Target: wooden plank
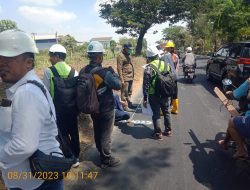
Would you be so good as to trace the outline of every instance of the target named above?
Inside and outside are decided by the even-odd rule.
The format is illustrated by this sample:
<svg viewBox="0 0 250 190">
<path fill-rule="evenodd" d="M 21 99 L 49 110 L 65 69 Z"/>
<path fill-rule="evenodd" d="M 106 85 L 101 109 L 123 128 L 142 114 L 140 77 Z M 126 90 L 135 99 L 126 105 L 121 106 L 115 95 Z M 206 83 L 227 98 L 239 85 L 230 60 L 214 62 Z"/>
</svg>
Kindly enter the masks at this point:
<svg viewBox="0 0 250 190">
<path fill-rule="evenodd" d="M 216 88 L 215 86 L 214 91 L 223 104 L 227 109 L 232 116 L 239 116 L 240 114 L 232 104 L 231 102 L 217 86 Z"/>
</svg>

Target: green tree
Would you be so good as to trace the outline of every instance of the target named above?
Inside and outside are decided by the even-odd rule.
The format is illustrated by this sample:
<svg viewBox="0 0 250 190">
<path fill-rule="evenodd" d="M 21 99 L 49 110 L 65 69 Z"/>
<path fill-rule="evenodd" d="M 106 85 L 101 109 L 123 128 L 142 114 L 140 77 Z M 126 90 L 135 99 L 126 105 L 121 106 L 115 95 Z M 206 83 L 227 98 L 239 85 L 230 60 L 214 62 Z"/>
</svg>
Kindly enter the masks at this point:
<svg viewBox="0 0 250 190">
<path fill-rule="evenodd" d="M 165 28 L 162 32 L 163 35 L 165 40 L 173 40 L 175 44 L 176 48 L 180 48 L 182 49 L 187 46 L 190 45 L 191 41 L 190 34 L 185 27 L 181 26 L 170 26 L 172 27 Z"/>
<path fill-rule="evenodd" d="M 131 38 L 123 37 L 119 39 L 119 43 L 120 45 L 124 45 L 126 43 L 130 43 L 132 45 L 132 49 L 134 50 L 136 46 L 137 42 L 137 39 L 135 38 Z M 147 47 L 147 40 L 145 39 L 143 39 L 142 46 L 142 50 L 145 51 Z M 133 53 L 135 53 L 134 51 Z"/>
<path fill-rule="evenodd" d="M 136 52 L 137 55 L 141 54 L 144 36 L 150 28 L 156 24 L 160 24 L 169 21 L 174 22 L 178 21 L 183 18 L 188 14 L 187 10 L 189 10 L 192 5 L 193 0 L 181 0 L 177 1 L 171 0 L 125 0 L 112 1 L 108 0 L 105 2 L 100 4 L 101 8 L 100 12 L 100 16 L 106 20 L 110 24 L 114 27 L 117 27 L 116 33 L 123 34 L 127 33 L 133 37 L 137 37 Z M 200 0 L 196 0 L 196 2 Z"/>
<path fill-rule="evenodd" d="M 14 21 L 8 20 L 0 20 L 0 32 L 10 29 L 18 29 L 17 26 L 17 25 Z"/>
<path fill-rule="evenodd" d="M 217 6 L 214 7 L 214 11 L 210 13 L 210 17 L 214 24 L 214 28 L 222 31 L 223 34 L 227 36 L 227 41 L 231 42 L 232 41 L 239 40 L 243 38 L 244 34 L 243 30 L 248 31 L 250 26 L 250 6 L 246 4 L 243 0 L 227 0 L 226 2 L 221 0 L 217 0 L 216 3 Z M 249 32 L 244 33 L 246 34 Z"/>
<path fill-rule="evenodd" d="M 110 45 L 111 53 L 112 51 L 114 58 L 115 56 L 115 49 L 117 44 L 116 41 L 112 40 L 111 39 Z"/>
<path fill-rule="evenodd" d="M 69 35 L 64 36 L 60 38 L 59 39 L 59 43 L 63 45 L 66 49 L 72 53 L 76 50 L 77 46 L 77 42 L 74 37 L 73 37 L 68 34 Z"/>
</svg>

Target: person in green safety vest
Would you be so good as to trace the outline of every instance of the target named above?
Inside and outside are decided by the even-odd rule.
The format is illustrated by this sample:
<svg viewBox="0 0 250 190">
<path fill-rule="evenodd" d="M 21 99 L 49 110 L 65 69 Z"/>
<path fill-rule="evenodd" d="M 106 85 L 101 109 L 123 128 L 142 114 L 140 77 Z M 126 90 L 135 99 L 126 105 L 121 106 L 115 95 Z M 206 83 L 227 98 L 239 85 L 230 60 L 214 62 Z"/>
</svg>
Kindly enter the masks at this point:
<svg viewBox="0 0 250 190">
<path fill-rule="evenodd" d="M 56 112 L 57 119 L 57 123 L 58 129 L 59 129 L 64 142 L 66 143 L 69 149 L 77 159 L 76 163 L 72 166 L 74 167 L 78 167 L 79 165 L 80 143 L 79 138 L 79 134 L 77 117 L 77 113 L 72 113 L 68 114 L 60 113 Z M 49 52 L 49 59 L 53 67 L 54 67 L 61 78 L 67 78 L 70 74 L 71 68 L 65 61 L 67 53 L 65 47 L 59 44 L 55 44 L 50 47 Z M 43 82 L 49 91 L 53 100 L 54 100 L 55 97 L 53 79 L 54 75 L 52 71 L 51 67 L 46 69 L 44 73 Z M 74 71 L 74 76 L 78 76 L 78 71 Z M 71 153 L 66 153 L 69 154 Z"/>
<path fill-rule="evenodd" d="M 145 68 L 143 82 L 143 93 L 144 97 L 143 106 L 147 108 L 147 105 L 148 101 L 150 105 L 153 113 L 152 119 L 154 128 L 154 133 L 150 136 L 154 139 L 159 140 L 163 140 L 163 135 L 166 136 L 171 136 L 171 124 L 170 103 L 171 97 L 161 98 L 159 98 L 159 96 L 155 94 L 155 85 L 156 77 L 155 77 L 157 73 L 154 70 L 151 65 L 153 65 L 160 69 L 158 70 L 161 72 L 165 71 L 169 71 L 171 70 L 169 64 L 165 64 L 164 61 L 159 60 L 159 50 L 155 47 L 157 46 L 151 46 L 149 47 L 148 47 L 146 52 L 147 62 L 148 63 L 146 67 Z M 165 130 L 162 132 L 161 128 L 160 111 L 162 111 L 164 118 L 164 122 Z"/>
</svg>

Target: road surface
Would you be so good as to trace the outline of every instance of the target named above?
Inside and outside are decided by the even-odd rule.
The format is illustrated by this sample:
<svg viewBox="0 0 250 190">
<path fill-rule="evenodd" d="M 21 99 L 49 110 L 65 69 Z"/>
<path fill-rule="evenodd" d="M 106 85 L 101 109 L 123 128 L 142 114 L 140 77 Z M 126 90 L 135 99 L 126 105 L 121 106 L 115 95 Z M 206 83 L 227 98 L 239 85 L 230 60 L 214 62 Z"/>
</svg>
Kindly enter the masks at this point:
<svg viewBox="0 0 250 190">
<path fill-rule="evenodd" d="M 205 72 L 206 60 L 198 60 L 198 65 L 196 71 L 197 77 L 192 84 L 187 84 L 183 78 L 182 71 L 181 73 L 178 85 L 179 89 L 179 115 L 172 115 L 172 119 L 173 137 L 164 137 L 164 141 L 157 141 L 150 138 L 153 128 L 151 118 L 140 113 L 140 109 L 132 116 L 136 124 L 128 126 L 125 123 L 115 127 L 113 135 L 113 141 L 112 150 L 114 155 L 120 157 L 122 161 L 122 165 L 117 168 L 102 170 L 92 168 L 92 172 L 98 171 L 96 179 L 90 178 L 85 180 L 78 176 L 78 180 L 67 184 L 67 189 L 106 190 L 209 190 L 250 189 L 249 185 L 245 188 L 246 185 L 241 182 L 238 182 L 240 167 L 246 168 L 243 162 L 236 161 L 231 158 L 232 151 L 226 152 L 219 149 L 217 142 L 225 133 L 227 122 L 230 116 L 224 107 L 221 107 L 221 103 L 212 90 L 218 83 L 212 82 L 208 82 L 205 77 Z M 93 147 L 85 157 L 91 163 L 98 164 L 98 155 L 97 150 Z M 140 93 L 134 100 L 135 103 L 140 103 L 142 95 Z M 239 187 L 240 183 L 243 187 Z"/>
</svg>

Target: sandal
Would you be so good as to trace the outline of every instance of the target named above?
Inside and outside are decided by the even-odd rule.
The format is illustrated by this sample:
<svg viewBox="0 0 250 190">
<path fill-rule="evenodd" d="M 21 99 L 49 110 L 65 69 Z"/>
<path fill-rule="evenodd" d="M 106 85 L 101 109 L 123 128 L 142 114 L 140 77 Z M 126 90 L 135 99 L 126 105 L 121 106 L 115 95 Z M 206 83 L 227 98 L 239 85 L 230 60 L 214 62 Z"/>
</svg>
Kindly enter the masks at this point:
<svg viewBox="0 0 250 190">
<path fill-rule="evenodd" d="M 172 136 L 172 132 L 170 131 L 166 131 L 162 132 L 163 137 L 164 136 L 171 137 Z"/>
<path fill-rule="evenodd" d="M 227 150 L 228 148 L 228 146 L 226 142 L 224 141 L 226 140 L 222 140 L 218 141 L 218 143 L 222 149 Z"/>
</svg>

